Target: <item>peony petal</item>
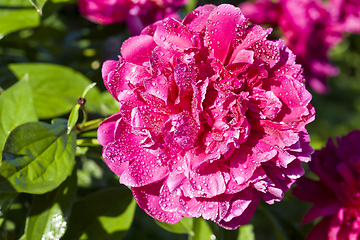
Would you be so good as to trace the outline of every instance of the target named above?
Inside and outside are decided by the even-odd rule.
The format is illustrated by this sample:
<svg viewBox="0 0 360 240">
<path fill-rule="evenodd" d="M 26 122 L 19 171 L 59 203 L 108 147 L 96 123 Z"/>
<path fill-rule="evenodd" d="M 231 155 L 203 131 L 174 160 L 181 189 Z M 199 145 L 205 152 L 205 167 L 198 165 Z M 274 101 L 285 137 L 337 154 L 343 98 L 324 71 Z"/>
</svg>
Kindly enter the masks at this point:
<svg viewBox="0 0 360 240">
<path fill-rule="evenodd" d="M 132 187 L 131 189 L 135 199 L 140 207 L 148 214 L 159 221 L 164 222 L 170 224 L 174 224 L 181 220 L 183 217 L 182 213 L 177 211 L 175 212 L 170 212 L 162 210 L 159 204 L 159 193 L 163 182 L 161 181 L 152 184 L 141 187 Z"/>
<path fill-rule="evenodd" d="M 162 186 L 160 190 L 159 200 L 159 204 L 163 210 L 169 212 L 173 212 L 177 211 L 178 212 L 180 211 L 181 213 L 181 209 L 179 201 L 180 195 L 171 194 L 169 190 L 168 186 L 165 182 L 167 182 L 166 179 L 164 183 Z"/>
<path fill-rule="evenodd" d="M 283 76 L 276 79 L 276 83 L 272 84 L 270 87 L 272 91 L 283 103 L 283 107 L 277 118 L 274 120 L 282 121 L 286 123 L 291 122 L 301 121 L 300 119 L 310 114 L 309 109 L 306 107 L 309 105 L 311 98 L 311 94 L 305 90 L 305 85 L 297 81 L 294 81 L 287 77 Z M 268 88 L 267 84 L 264 88 Z M 303 125 L 298 126 L 302 127 Z M 270 81 L 266 83 L 270 83 Z"/>
<path fill-rule="evenodd" d="M 168 117 L 167 115 L 162 112 L 162 111 L 155 107 L 147 105 L 143 105 L 145 106 L 141 106 L 133 108 L 131 112 L 131 125 L 133 129 L 139 131 L 143 131 L 143 129 L 147 129 L 157 134 L 160 133 L 163 124 L 167 121 Z"/>
<path fill-rule="evenodd" d="M 336 197 L 331 189 L 330 189 L 325 185 L 321 182 L 312 180 L 305 177 L 302 177 L 296 181 L 297 186 L 293 190 L 293 195 L 303 201 L 315 202 L 320 201 L 327 199 L 336 199 Z"/>
<path fill-rule="evenodd" d="M 334 214 L 338 212 L 341 207 L 340 203 L 336 200 L 332 199 L 327 200 L 326 198 L 325 200 L 319 201 L 316 202 L 309 210 L 304 217 L 303 221 L 301 222 L 306 223 L 307 223 L 312 221 L 319 217 L 324 216 L 329 216 Z"/>
<path fill-rule="evenodd" d="M 102 122 L 99 127 L 97 131 L 97 138 L 99 142 L 102 146 L 105 146 L 110 143 L 115 141 L 115 129 L 117 121 L 121 118 L 122 114 L 120 113 L 116 113 Z"/>
<path fill-rule="evenodd" d="M 268 0 L 258 0 L 254 3 L 250 2 L 245 2 L 240 4 L 239 6 L 245 16 L 246 17 L 250 19 L 250 21 L 256 24 L 263 24 L 278 25 L 279 19 L 281 15 L 282 11 L 281 4 L 277 2 L 273 2 Z"/>
<path fill-rule="evenodd" d="M 190 29 L 191 31 L 200 33 L 204 28 L 207 22 L 208 18 L 211 13 L 216 7 L 215 5 L 211 5 L 210 4 L 206 5 L 197 7 L 194 11 L 190 12 L 184 19 L 182 23 Z"/>
<path fill-rule="evenodd" d="M 106 24 L 119 23 L 124 21 L 126 16 L 129 9 L 125 4 L 119 4 L 115 5 L 110 1 L 79 0 L 78 3 L 79 10 L 82 15 L 89 20 L 95 23 L 102 24 Z"/>
<path fill-rule="evenodd" d="M 214 50 L 214 56 L 224 64 L 227 57 L 231 47 L 235 40 L 240 38 L 242 36 L 237 32 L 241 32 L 246 27 L 247 22 L 240 9 L 228 4 L 222 4 L 214 9 L 210 15 L 207 22 L 206 26 L 205 37 L 205 45 Z M 223 37 L 226 36 L 226 38 Z"/>
<path fill-rule="evenodd" d="M 228 220 L 230 221 L 221 220 L 218 224 L 222 227 L 228 230 L 233 230 L 238 228 L 239 226 L 244 225 L 248 223 L 252 217 L 258 204 L 259 204 L 260 199 L 257 195 L 253 195 L 252 199 L 247 198 L 249 197 L 244 196 L 243 197 L 241 193 L 238 193 L 233 197 L 229 211 L 229 213 L 230 211 L 232 216 L 235 216 L 232 218 L 230 217 L 230 213 L 228 218 L 232 220 Z M 244 197 L 249 201 L 242 201 L 241 199 Z M 240 201 L 236 201 L 236 200 L 240 200 Z"/>
<path fill-rule="evenodd" d="M 272 32 L 272 28 L 266 29 L 258 25 L 253 25 L 248 27 L 246 31 L 246 35 L 242 41 L 237 45 L 233 52 L 229 62 L 234 63 L 235 62 L 235 58 L 243 51 L 247 49 L 251 46 L 260 41 L 266 39 L 267 36 Z M 259 48 L 255 48 L 256 50 Z"/>
<path fill-rule="evenodd" d="M 188 95 L 193 89 L 192 84 L 195 83 L 197 79 L 199 74 L 199 70 L 194 66 L 189 64 L 180 63 L 175 66 L 174 73 L 174 79 L 177 86 L 179 90 L 179 99 L 180 99 Z"/>
<path fill-rule="evenodd" d="M 114 66 L 114 62 L 105 63 L 103 66 L 104 71 L 103 76 L 104 77 L 104 73 L 109 72 L 106 78 L 104 78 L 104 82 L 105 86 L 115 99 L 119 101 L 118 96 L 121 92 L 125 90 L 129 90 L 137 86 L 141 86 L 143 80 L 144 80 L 151 76 L 147 70 L 141 66 L 135 65 L 131 63 L 126 62 L 121 56 L 115 67 L 112 71 L 108 71 Z"/>
<path fill-rule="evenodd" d="M 204 197 L 209 198 L 219 195 L 225 192 L 226 188 L 224 178 L 217 164 L 217 162 L 213 162 L 208 164 L 195 172 L 190 170 L 189 178 L 191 186 L 197 191 L 199 192 L 199 195 Z"/>
<path fill-rule="evenodd" d="M 176 20 L 172 18 L 168 18 L 164 20 L 161 22 L 163 23 L 158 25 L 156 30 L 154 34 L 154 41 L 159 45 L 163 44 L 164 43 L 168 43 L 176 45 L 177 47 L 184 48 L 188 48 L 192 46 L 192 33 L 183 24 Z"/>
<path fill-rule="evenodd" d="M 153 76 L 144 80 L 144 86 L 145 88 L 148 93 L 153 95 L 160 99 L 161 99 L 165 102 L 167 102 L 168 94 L 168 80 L 165 76 L 159 75 L 161 76 Z"/>
<path fill-rule="evenodd" d="M 119 61 L 110 60 L 103 62 L 102 71 L 101 69 L 102 73 L 102 77 L 104 81 L 104 82 L 108 82 L 108 78 L 110 73 L 114 71 L 117 66 L 118 62 Z"/>
<path fill-rule="evenodd" d="M 149 61 L 152 51 L 157 45 L 151 36 L 147 35 L 141 35 L 137 36 L 131 37 L 124 42 L 121 47 L 121 53 L 124 59 L 129 62 L 139 65 L 143 65 L 143 63 Z"/>
<path fill-rule="evenodd" d="M 301 165 L 301 161 L 300 161 L 296 159 L 287 165 L 287 167 L 282 169 L 283 171 L 287 176 L 288 177 L 292 179 L 297 179 L 301 177 L 301 176 L 305 174 L 305 171 Z"/>
<path fill-rule="evenodd" d="M 139 143 L 136 145 L 132 145 L 131 155 L 129 167 L 124 171 L 120 178 L 120 183 L 128 186 L 135 187 L 139 187 L 144 186 L 163 179 L 168 175 L 168 170 L 166 166 L 159 164 L 160 159 L 154 156 L 153 154 L 149 153 L 140 147 L 134 147 L 139 145 Z M 125 145 L 128 147 L 130 145 Z"/>
<path fill-rule="evenodd" d="M 329 230 L 331 217 L 326 217 L 315 226 L 308 235 L 306 239 L 307 240 L 315 240 L 324 239 L 328 239 L 328 232 Z"/>
<path fill-rule="evenodd" d="M 204 198 L 196 198 L 180 197 L 180 203 L 186 214 L 192 217 L 198 217 L 202 216 L 205 220 L 219 221 L 226 214 L 228 210 L 230 205 L 230 201 L 232 197 L 231 195 L 220 195 L 210 199 Z"/>
</svg>

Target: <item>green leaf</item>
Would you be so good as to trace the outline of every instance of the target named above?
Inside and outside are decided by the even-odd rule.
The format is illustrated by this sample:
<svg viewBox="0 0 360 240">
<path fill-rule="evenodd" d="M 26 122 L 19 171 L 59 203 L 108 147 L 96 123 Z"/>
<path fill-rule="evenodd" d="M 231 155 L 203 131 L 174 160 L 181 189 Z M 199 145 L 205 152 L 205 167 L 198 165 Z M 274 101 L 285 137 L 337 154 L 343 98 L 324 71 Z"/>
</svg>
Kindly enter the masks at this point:
<svg viewBox="0 0 360 240">
<path fill-rule="evenodd" d="M 72 175 L 65 180 L 58 188 L 50 192 L 40 195 L 35 195 L 30 208 L 29 216 L 26 223 L 25 232 L 26 237 L 23 239 L 32 240 L 43 240 L 60 239 L 63 235 L 67 227 L 67 222 L 70 216 L 71 210 L 72 210 L 73 200 L 76 190 L 76 171 L 74 168 Z"/>
<path fill-rule="evenodd" d="M 32 8 L 30 3 L 26 0 L 2 0 L 0 3 L 0 40 L 6 35 L 12 32 L 22 29 L 36 27 L 40 25 L 40 17 L 38 13 Z"/>
<path fill-rule="evenodd" d="M 240 228 L 239 229 L 239 232 L 237 240 L 255 240 L 255 235 L 253 229 L 253 225 L 249 224 L 238 227 Z"/>
<path fill-rule="evenodd" d="M 71 131 L 77 122 L 78 121 L 80 105 L 78 104 L 76 104 L 74 108 L 71 110 L 68 121 L 67 128 L 67 134 L 70 134 Z"/>
<path fill-rule="evenodd" d="M 264 214 L 268 219 L 269 220 L 276 235 L 278 240 L 287 240 L 289 239 L 286 233 L 286 232 L 277 219 L 273 214 L 264 207 L 260 205 L 259 205 L 258 209 L 262 212 L 264 213 Z"/>
<path fill-rule="evenodd" d="M 215 240 L 216 238 L 216 236 L 212 233 L 211 229 L 207 223 L 204 219 L 200 217 L 201 218 L 194 218 L 193 223 L 193 228 L 194 236 L 189 236 L 189 240 Z"/>
<path fill-rule="evenodd" d="M 70 174 L 75 163 L 76 135 L 73 133 L 69 135 L 66 134 L 67 126 L 67 121 L 63 119 L 55 119 L 52 124 L 40 122 L 26 123 L 17 127 L 12 131 L 7 140 L 3 152 L 3 161 L 0 167 L 0 191 L 11 192 L 24 192 L 28 193 L 41 194 L 52 190 L 59 186 Z"/>
<path fill-rule="evenodd" d="M 14 200 L 17 198 L 18 194 L 19 193 L 0 193 L 0 227 L 5 219 L 4 217 L 6 214 L 6 213 L 9 209 Z"/>
<path fill-rule="evenodd" d="M 189 13 L 194 10 L 197 5 L 197 2 L 199 1 L 195 0 L 189 0 L 187 5 L 185 6 L 187 14 L 188 13 Z"/>
<path fill-rule="evenodd" d="M 93 88 L 96 84 L 97 83 L 93 83 L 88 86 L 86 88 L 83 93 L 81 97 L 84 98 L 85 98 L 85 97 L 89 90 Z"/>
<path fill-rule="evenodd" d="M 116 188 L 99 191 L 85 197 L 74 203 L 73 210 L 69 222 L 68 228 L 62 240 L 82 239 L 95 240 L 99 239 L 104 240 L 121 239 L 129 228 L 132 222 L 136 205 L 135 201 L 132 197 L 131 191 L 123 185 L 121 188 Z"/>
<path fill-rule="evenodd" d="M 40 18 L 39 14 L 35 11 L 30 9 L 19 9 L 17 10 L 11 11 L 11 13 L 6 15 L 7 16 L 0 17 L 0 39 L 1 39 L 6 35 L 12 32 L 23 29 L 27 28 L 31 28 L 39 26 L 40 22 Z"/>
<path fill-rule="evenodd" d="M 27 122 L 38 121 L 36 110 L 34 104 L 32 95 L 32 91 L 27 78 L 26 75 L 24 78 L 5 91 L 0 95 L 0 151 L 2 152 L 6 139 L 12 130 L 16 127 L 22 124 Z M 1 161 L 1 155 L 0 158 Z"/>
<path fill-rule="evenodd" d="M 30 2 L 35 8 L 40 15 L 42 15 L 42 9 L 47 0 L 29 0 Z"/>
<path fill-rule="evenodd" d="M 23 63 L 19 64 L 17 63 L 8 65 L 10 69 L 18 79 L 22 78 L 25 74 L 29 74 L 29 80 L 33 91 L 35 107 L 36 107 L 39 118 L 46 119 L 60 116 L 69 112 L 77 102 L 78 98 L 87 86 L 92 83 L 82 74 L 70 68 L 64 66 L 42 63 Z M 87 98 L 86 109 L 90 112 L 94 112 L 98 111 L 98 102 L 100 98 L 100 92 L 95 86 L 94 89 L 87 94 Z"/>
<path fill-rule="evenodd" d="M 100 113 L 104 116 L 108 116 L 118 112 L 119 110 L 119 103 L 114 99 L 110 93 L 106 91 L 101 94 L 101 98 L 99 102 L 100 107 L 99 105 Z"/>
<path fill-rule="evenodd" d="M 175 224 L 169 224 L 155 220 L 156 223 L 161 227 L 170 232 L 181 234 L 187 234 L 193 237 L 195 235 L 192 229 L 193 223 L 193 218 L 184 217 L 182 220 Z"/>
</svg>

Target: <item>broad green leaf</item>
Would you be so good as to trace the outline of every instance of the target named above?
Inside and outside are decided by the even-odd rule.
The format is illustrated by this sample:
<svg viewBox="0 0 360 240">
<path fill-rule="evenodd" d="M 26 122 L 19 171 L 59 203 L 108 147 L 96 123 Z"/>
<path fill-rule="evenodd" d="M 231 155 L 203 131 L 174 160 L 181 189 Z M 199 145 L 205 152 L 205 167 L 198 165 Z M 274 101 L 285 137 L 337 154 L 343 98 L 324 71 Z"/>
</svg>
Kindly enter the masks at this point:
<svg viewBox="0 0 360 240">
<path fill-rule="evenodd" d="M 73 210 L 69 222 L 68 228 L 62 240 L 82 239 L 95 240 L 99 239 L 104 240 L 121 239 L 129 228 L 132 222 L 136 205 L 135 201 L 132 197 L 131 191 L 124 186 L 123 187 L 104 190 L 93 193 L 74 203 Z"/>
<path fill-rule="evenodd" d="M 3 147 L 5 143 L 6 139 L 12 130 L 16 127 L 22 124 L 27 122 L 38 121 L 36 110 L 34 104 L 32 95 L 32 91 L 26 76 L 24 78 L 5 91 L 0 95 L 0 151 L 2 152 Z M 1 155 L 0 158 L 1 161 Z"/>
<path fill-rule="evenodd" d="M 34 10 L 32 9 L 17 9 L 19 10 L 14 10 L 5 15 L 1 16 L 0 17 L 0 39 L 1 39 L 6 35 L 10 33 L 21 29 L 37 27 L 40 23 L 40 17 L 38 13 Z"/>
<path fill-rule="evenodd" d="M 35 8 L 40 15 L 42 15 L 42 9 L 45 4 L 47 0 L 29 0 L 30 2 Z"/>
<path fill-rule="evenodd" d="M 1 194 L 0 192 L 0 226 L 1 226 L 4 220 L 4 217 L 6 213 L 15 199 L 17 198 L 18 194 L 19 193 L 6 193 L 2 192 Z"/>
<path fill-rule="evenodd" d="M 67 121 L 63 119 L 55 119 L 52 124 L 37 122 L 26 123 L 17 127 L 12 131 L 7 140 L 3 152 L 3 160 L 0 167 L 0 191 L 9 192 L 24 192 L 28 193 L 41 194 L 52 190 L 59 186 L 70 174 L 75 163 L 76 135 L 73 133 L 69 135 L 66 134 L 67 126 Z"/>
<path fill-rule="evenodd" d="M 170 232 L 181 234 L 187 234 L 191 236 L 194 236 L 194 233 L 192 229 L 193 223 L 193 218 L 184 217 L 182 220 L 175 224 L 169 224 L 165 223 L 155 220 L 156 223 L 161 227 Z"/>
<path fill-rule="evenodd" d="M 76 190 L 76 171 L 74 168 L 72 175 L 65 180 L 58 188 L 50 192 L 40 195 L 35 195 L 33 200 L 31 206 L 25 229 L 26 240 L 45 240 L 60 239 L 63 235 L 67 227 L 67 222 L 72 209 L 73 200 Z"/>
<path fill-rule="evenodd" d="M 189 240 L 215 240 L 216 238 L 216 236 L 212 233 L 211 229 L 207 223 L 204 219 L 200 217 L 201 218 L 194 218 L 193 221 L 193 228 L 194 236 L 189 236 Z"/>
<path fill-rule="evenodd" d="M 240 226 L 238 230 L 239 231 L 237 240 L 255 240 L 255 235 L 253 229 L 253 225 L 249 224 L 241 226 Z"/>
<path fill-rule="evenodd" d="M 39 118 L 43 119 L 56 117 L 68 113 L 74 106 L 86 87 L 92 82 L 83 75 L 68 67 L 58 65 L 43 63 L 23 63 L 19 64 L 17 63 L 8 65 L 10 69 L 18 79 L 22 78 L 25 74 L 29 74 L 29 81 L 33 90 L 35 107 L 36 107 Z M 96 112 L 99 99 L 100 99 L 100 92 L 95 86 L 87 95 L 86 109 L 91 112 Z"/>
</svg>

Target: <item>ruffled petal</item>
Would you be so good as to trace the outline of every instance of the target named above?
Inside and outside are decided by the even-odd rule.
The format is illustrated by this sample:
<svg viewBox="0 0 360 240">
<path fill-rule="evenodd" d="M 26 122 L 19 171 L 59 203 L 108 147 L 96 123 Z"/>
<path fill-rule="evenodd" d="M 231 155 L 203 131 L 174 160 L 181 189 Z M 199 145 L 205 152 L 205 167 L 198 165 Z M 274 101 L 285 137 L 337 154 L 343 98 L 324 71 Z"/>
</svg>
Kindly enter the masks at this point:
<svg viewBox="0 0 360 240">
<path fill-rule="evenodd" d="M 159 193 L 163 182 L 161 181 L 152 184 L 141 187 L 132 187 L 131 189 L 135 199 L 139 206 L 148 214 L 159 221 L 168 223 L 169 224 L 175 224 L 183 218 L 182 214 L 178 212 L 174 212 L 164 211 L 159 204 Z"/>
<path fill-rule="evenodd" d="M 205 37 L 205 45 L 214 51 L 214 56 L 224 64 L 232 45 L 235 41 L 241 37 L 240 33 L 243 28 L 244 29 L 247 22 L 240 9 L 228 4 L 222 4 L 214 9 L 210 15 L 207 22 L 206 26 Z M 228 36 L 225 39 L 224 36 Z"/>
<path fill-rule="evenodd" d="M 229 221 L 221 220 L 218 224 L 222 227 L 229 230 L 233 230 L 238 228 L 239 226 L 244 225 L 248 223 L 252 217 L 260 200 L 260 198 L 254 194 L 252 198 L 249 198 L 249 195 L 242 195 L 242 191 L 234 196 L 230 204 L 230 209 L 228 215 L 228 219 L 230 219 Z"/>
<path fill-rule="evenodd" d="M 144 62 L 149 61 L 152 51 L 157 45 L 151 36 L 147 35 L 138 35 L 140 36 L 135 36 L 128 39 L 122 44 L 121 49 L 121 53 L 124 59 L 129 62 L 139 65 L 142 65 Z"/>
<path fill-rule="evenodd" d="M 207 4 L 209 5 L 200 6 L 193 11 L 191 12 L 184 18 L 183 23 L 186 26 L 192 31 L 197 32 L 201 32 L 204 28 L 207 22 L 208 18 L 211 13 L 216 7 L 217 6 L 213 5 Z"/>
<path fill-rule="evenodd" d="M 99 142 L 102 146 L 105 146 L 110 143 L 115 141 L 115 129 L 117 121 L 121 118 L 121 113 L 116 113 L 102 122 L 99 127 L 97 131 L 97 138 Z"/>
<path fill-rule="evenodd" d="M 158 45 L 165 44 L 173 44 L 181 48 L 188 48 L 192 46 L 192 33 L 183 24 L 176 20 L 172 18 L 168 18 L 164 20 L 161 22 L 163 23 L 158 25 L 156 30 L 154 34 L 154 40 Z"/>
</svg>

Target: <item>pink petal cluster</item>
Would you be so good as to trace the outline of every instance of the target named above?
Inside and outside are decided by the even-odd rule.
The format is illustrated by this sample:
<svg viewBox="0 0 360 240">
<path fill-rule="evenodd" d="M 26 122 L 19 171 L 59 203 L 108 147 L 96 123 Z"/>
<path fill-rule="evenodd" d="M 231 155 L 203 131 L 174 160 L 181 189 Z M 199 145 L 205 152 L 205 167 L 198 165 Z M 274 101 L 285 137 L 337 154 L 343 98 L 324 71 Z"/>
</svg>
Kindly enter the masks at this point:
<svg viewBox="0 0 360 240">
<path fill-rule="evenodd" d="M 312 87 L 316 92 L 321 93 L 327 92 L 326 78 L 330 76 L 334 76 L 338 74 L 338 69 L 331 64 L 328 57 L 328 53 L 329 49 L 335 46 L 342 38 L 342 33 L 347 32 L 360 33 L 360 1 L 356 0 L 332 0 L 328 3 L 321 0 L 279 0 L 275 2 L 270 0 L 256 0 L 255 3 L 245 2 L 247 3 L 239 4 L 244 14 L 252 22 L 258 24 L 269 24 L 279 26 L 283 34 L 285 40 L 285 44 L 292 50 L 297 57 L 297 61 L 304 67 L 304 75 L 308 85 Z"/>
<path fill-rule="evenodd" d="M 102 24 L 108 24 L 126 22 L 131 33 L 135 35 L 139 34 L 144 27 L 157 21 L 169 17 L 179 18 L 176 12 L 183 5 L 187 3 L 187 0 L 142 0 L 138 1 L 128 0 L 79 0 L 78 5 L 80 13 L 89 20 L 95 23 Z"/>
<path fill-rule="evenodd" d="M 357 240 L 360 236 L 360 149 L 359 145 L 360 141 L 360 131 L 356 130 L 341 138 L 337 138 L 336 144 L 330 138 L 325 148 L 316 151 L 312 156 L 312 160 L 309 164 L 310 169 L 319 176 L 320 180 L 316 181 L 303 177 L 296 181 L 297 187 L 293 189 L 293 194 L 300 199 L 306 201 L 315 203 L 304 218 L 303 222 L 309 222 L 319 217 L 324 217 L 314 228 L 307 237 L 307 240 L 317 240 L 321 239 L 338 240 Z"/>
<path fill-rule="evenodd" d="M 234 229 L 250 220 L 261 197 L 268 203 L 281 200 L 294 181 L 304 173 L 301 163 L 309 161 L 312 151 L 305 125 L 314 119 L 314 109 L 310 103 L 311 95 L 305 88 L 301 66 L 295 63 L 295 56 L 284 44 L 282 40 L 266 40 L 272 30 L 249 24 L 239 8 L 226 4 L 218 6 L 208 5 L 199 7 L 189 14 L 181 22 L 169 17 L 145 28 L 139 36 L 132 37 L 123 43 L 118 61 L 105 61 L 102 71 L 105 86 L 120 105 L 120 111 L 103 122 L 98 129 L 98 140 L 103 147 L 103 157 L 110 169 L 120 177 L 120 183 L 130 186 L 134 196 L 140 207 L 157 220 L 173 224 L 185 217 L 200 217 L 217 222 L 221 226 L 228 229 Z"/>
</svg>

